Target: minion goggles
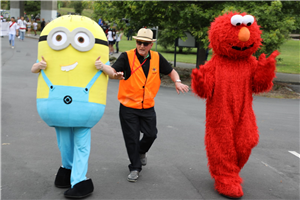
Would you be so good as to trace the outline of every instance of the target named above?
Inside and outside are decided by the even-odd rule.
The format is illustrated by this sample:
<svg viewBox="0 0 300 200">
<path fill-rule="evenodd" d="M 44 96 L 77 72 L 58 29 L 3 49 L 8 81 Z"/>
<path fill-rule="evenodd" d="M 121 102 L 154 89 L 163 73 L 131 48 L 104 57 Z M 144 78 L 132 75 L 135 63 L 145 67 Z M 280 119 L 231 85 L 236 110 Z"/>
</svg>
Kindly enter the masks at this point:
<svg viewBox="0 0 300 200">
<path fill-rule="evenodd" d="M 50 48 L 54 50 L 61 50 L 66 48 L 71 44 L 76 50 L 81 51 L 88 51 L 92 49 L 94 45 L 95 44 L 99 44 L 103 45 L 108 46 L 108 42 L 94 37 L 94 35 L 87 29 L 81 27 L 74 29 L 71 33 L 67 28 L 63 27 L 56 27 L 51 30 L 48 35 L 41 36 L 39 39 L 39 42 L 43 41 L 47 41 Z"/>
</svg>

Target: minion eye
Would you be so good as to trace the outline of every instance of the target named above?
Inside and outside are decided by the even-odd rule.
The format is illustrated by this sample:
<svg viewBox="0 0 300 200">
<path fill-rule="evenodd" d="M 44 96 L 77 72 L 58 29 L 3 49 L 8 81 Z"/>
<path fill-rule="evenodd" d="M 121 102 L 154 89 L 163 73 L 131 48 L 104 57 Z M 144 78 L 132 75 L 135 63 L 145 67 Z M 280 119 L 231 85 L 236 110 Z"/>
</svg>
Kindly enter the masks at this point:
<svg viewBox="0 0 300 200">
<path fill-rule="evenodd" d="M 80 43 L 84 43 L 84 38 L 83 37 L 79 37 L 78 40 Z"/>
<path fill-rule="evenodd" d="M 80 32 L 76 34 L 74 38 L 74 40 L 77 46 L 78 45 L 80 47 L 87 47 L 90 43 L 90 39 L 88 35 L 82 32 Z"/>
<path fill-rule="evenodd" d="M 243 23 L 242 21 L 243 24 L 248 26 L 252 25 L 254 21 L 254 17 L 250 15 L 245 15 L 243 18 Z"/>
<path fill-rule="evenodd" d="M 84 51 L 88 51 L 92 49 L 94 45 L 96 40 L 95 39 L 94 35 L 87 29 L 81 27 L 74 29 L 72 32 L 71 40 L 71 44 L 76 50 L 84 52 Z"/>
<path fill-rule="evenodd" d="M 238 26 L 242 24 L 243 22 L 243 17 L 240 15 L 235 15 L 231 17 L 231 24 L 234 26 Z"/>
<path fill-rule="evenodd" d="M 67 37 L 66 33 L 65 33 L 61 31 L 54 33 L 52 37 L 52 44 L 55 46 L 60 46 L 64 44 L 65 44 L 66 40 L 67 42 Z"/>
<path fill-rule="evenodd" d="M 62 36 L 61 35 L 57 35 L 56 37 L 56 41 L 58 41 L 58 42 L 62 40 Z"/>
<path fill-rule="evenodd" d="M 61 50 L 66 48 L 70 45 L 70 41 L 69 39 L 70 35 L 70 31 L 67 28 L 63 27 L 55 27 L 57 28 L 53 28 L 49 33 L 47 37 L 47 35 L 41 36 L 39 41 L 47 40 L 47 42 L 50 48 L 51 48 L 54 50 Z"/>
</svg>

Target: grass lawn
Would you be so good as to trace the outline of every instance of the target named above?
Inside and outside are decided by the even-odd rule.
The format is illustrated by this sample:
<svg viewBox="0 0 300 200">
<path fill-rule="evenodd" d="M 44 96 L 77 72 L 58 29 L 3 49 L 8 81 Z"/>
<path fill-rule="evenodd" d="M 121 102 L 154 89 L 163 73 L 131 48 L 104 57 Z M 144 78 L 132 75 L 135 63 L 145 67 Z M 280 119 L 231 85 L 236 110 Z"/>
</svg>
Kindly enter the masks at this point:
<svg viewBox="0 0 300 200">
<path fill-rule="evenodd" d="M 300 53 L 299 51 L 300 47 L 300 41 L 298 40 L 289 40 L 283 44 L 279 50 L 281 54 L 277 57 L 281 59 L 277 64 L 277 71 L 283 73 L 287 73 L 300 74 L 300 59 L 299 61 Z M 179 62 L 196 64 L 196 48 L 194 48 L 191 52 L 187 53 L 184 49 L 184 54 L 181 54 L 177 53 L 176 55 L 176 61 Z M 135 48 L 135 40 L 128 41 L 126 36 L 122 36 L 122 41 L 119 42 L 119 47 L 121 52 L 122 52 Z M 160 53 L 169 61 L 174 61 L 174 49 L 168 49 L 167 51 L 163 49 L 160 45 L 157 45 L 157 50 Z M 156 50 L 156 43 L 154 43 L 152 49 L 152 50 Z M 209 55 L 208 60 L 211 58 L 212 52 L 210 51 Z M 179 48 L 177 48 L 177 52 L 178 52 Z"/>
<path fill-rule="evenodd" d="M 278 57 L 282 59 L 282 61 L 279 61 L 277 64 L 277 71 L 280 72 L 285 73 L 289 73 L 300 74 L 300 58 L 299 60 L 300 54 L 300 40 L 288 40 L 283 44 L 279 50 L 281 54 Z"/>
</svg>

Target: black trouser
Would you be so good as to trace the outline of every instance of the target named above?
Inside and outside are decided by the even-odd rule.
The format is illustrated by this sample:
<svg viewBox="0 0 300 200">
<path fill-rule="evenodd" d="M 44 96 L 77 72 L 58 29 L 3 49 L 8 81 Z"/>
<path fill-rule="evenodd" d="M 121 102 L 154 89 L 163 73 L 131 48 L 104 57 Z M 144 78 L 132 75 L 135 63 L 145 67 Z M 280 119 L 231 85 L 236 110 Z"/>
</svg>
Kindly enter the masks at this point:
<svg viewBox="0 0 300 200">
<path fill-rule="evenodd" d="M 116 53 L 120 52 L 119 51 L 119 43 L 118 45 L 119 41 L 116 41 Z"/>
<path fill-rule="evenodd" d="M 156 119 L 156 115 L 154 107 L 147 109 L 135 109 L 126 107 L 120 104 L 120 108 L 119 115 L 124 138 L 127 151 L 131 164 L 128 166 L 130 171 L 136 170 L 141 171 L 142 169 L 142 165 L 140 159 L 140 154 L 144 154 L 149 151 L 150 148 L 157 136 Z M 140 132 L 143 132 L 143 137 L 140 141 Z"/>
</svg>

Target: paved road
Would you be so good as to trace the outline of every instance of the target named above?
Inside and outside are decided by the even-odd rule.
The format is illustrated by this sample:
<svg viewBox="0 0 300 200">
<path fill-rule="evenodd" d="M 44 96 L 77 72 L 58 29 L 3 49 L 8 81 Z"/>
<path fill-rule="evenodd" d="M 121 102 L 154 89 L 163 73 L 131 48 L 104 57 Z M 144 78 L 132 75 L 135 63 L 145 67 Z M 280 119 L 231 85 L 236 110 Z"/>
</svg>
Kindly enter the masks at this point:
<svg viewBox="0 0 300 200">
<path fill-rule="evenodd" d="M 144 167 L 139 180 L 135 183 L 126 182 L 128 160 L 121 132 L 118 116 L 118 106 L 117 96 L 118 80 L 109 80 L 106 111 L 102 119 L 92 130 L 92 147 L 89 165 L 88 177 L 93 179 L 95 190 L 90 199 L 226 199 L 216 193 L 213 189 L 213 182 L 208 172 L 204 143 L 205 117 L 205 102 L 196 97 L 191 93 L 178 96 L 173 88 L 161 87 L 156 99 L 156 110 L 158 117 L 158 138 L 148 155 L 148 165 Z M 60 156 L 56 141 L 55 131 L 44 123 L 37 114 L 35 102 L 37 75 L 30 72 L 31 65 L 36 61 L 37 51 L 37 41 L 26 38 L 24 42 L 16 41 L 16 46 L 14 50 L 8 47 L 7 38 L 1 38 L 2 96 L 1 144 L 2 166 L 1 187 L 2 199 L 64 199 L 63 195 L 64 189 L 55 188 L 53 184 L 56 172 L 60 165 Z M 240 175 L 244 178 L 244 199 L 299 199 L 299 158 L 288 152 L 293 151 L 299 153 L 299 100 L 281 99 L 275 99 L 255 97 L 254 107 L 260 132 L 260 141 Z"/>
</svg>

